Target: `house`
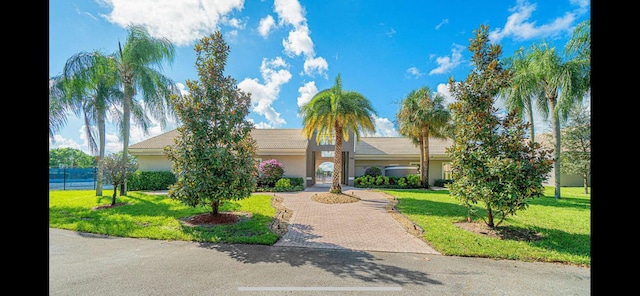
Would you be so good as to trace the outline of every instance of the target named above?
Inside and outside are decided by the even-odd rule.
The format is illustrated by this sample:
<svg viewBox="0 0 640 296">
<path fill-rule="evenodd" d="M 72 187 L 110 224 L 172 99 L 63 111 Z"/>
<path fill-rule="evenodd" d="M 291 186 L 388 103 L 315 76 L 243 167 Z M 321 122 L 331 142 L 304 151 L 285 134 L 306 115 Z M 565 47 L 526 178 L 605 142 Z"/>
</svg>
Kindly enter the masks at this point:
<svg viewBox="0 0 640 296">
<path fill-rule="evenodd" d="M 329 143 L 316 143 L 315 136 L 308 140 L 304 135 L 302 129 L 254 129 L 251 133 L 257 144 L 256 161 L 276 159 L 284 166 L 286 177 L 300 177 L 306 180 L 305 186 L 310 186 L 324 180 L 315 174 L 323 171 L 317 169 L 324 163 L 333 163 L 334 144 Z M 420 160 L 419 149 L 408 137 L 362 137 L 356 142 L 353 134 L 348 141 L 344 141 L 342 149 L 343 157 L 341 184 L 353 186 L 355 177 L 364 175 L 366 168 L 375 166 L 380 168 L 384 176 L 404 176 L 408 174 L 417 174 Z M 129 154 L 137 157 L 139 171 L 170 171 L 172 164 L 164 153 L 164 146 L 174 145 L 173 139 L 179 134 L 176 129 L 129 146 Z M 433 186 L 435 179 L 447 179 L 450 173 L 449 158 L 444 150 L 453 143 L 452 141 L 432 138 L 430 142 L 429 184 Z"/>
<path fill-rule="evenodd" d="M 306 180 L 305 186 L 310 186 L 320 182 L 331 182 L 331 178 L 327 178 L 319 175 L 324 170 L 318 170 L 321 165 L 333 162 L 334 145 L 327 143 L 317 144 L 314 136 L 310 139 L 306 138 L 301 129 L 254 129 L 251 133 L 257 144 L 256 161 L 275 159 L 284 165 L 285 171 L 284 175 L 288 177 L 300 177 Z M 420 161 L 419 147 L 406 137 L 361 137 L 356 143 L 353 134 L 348 141 L 344 141 L 342 149 L 343 159 L 341 184 L 353 186 L 355 178 L 364 175 L 366 169 L 374 166 L 380 168 L 384 176 L 405 176 L 409 174 L 417 174 Z M 137 157 L 139 171 L 170 171 L 172 164 L 164 154 L 163 147 L 174 144 L 173 140 L 178 134 L 176 129 L 129 146 L 129 154 Z M 451 170 L 450 159 L 445 149 L 454 143 L 451 139 L 429 138 L 429 185 L 433 185 L 436 179 L 451 179 Z M 562 174 L 561 179 L 561 186 L 579 187 L 583 185 L 581 176 Z M 543 185 L 554 186 L 554 176 L 551 172 Z"/>
</svg>

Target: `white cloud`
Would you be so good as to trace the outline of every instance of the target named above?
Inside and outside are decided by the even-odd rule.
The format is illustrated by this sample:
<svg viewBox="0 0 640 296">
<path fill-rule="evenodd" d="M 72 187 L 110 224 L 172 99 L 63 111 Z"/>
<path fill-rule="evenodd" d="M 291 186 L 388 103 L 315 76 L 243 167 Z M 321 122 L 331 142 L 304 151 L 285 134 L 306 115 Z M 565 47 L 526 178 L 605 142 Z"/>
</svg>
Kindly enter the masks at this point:
<svg viewBox="0 0 640 296">
<path fill-rule="evenodd" d="M 452 103 L 455 102 L 455 99 L 450 92 L 448 84 L 442 83 L 441 83 L 437 85 L 436 92 L 442 94 L 444 97 L 444 105 L 447 106 Z"/>
<path fill-rule="evenodd" d="M 393 123 L 387 118 L 380 118 L 374 115 L 373 114 L 375 129 L 375 133 L 373 134 L 365 133 L 362 135 L 370 137 L 396 137 L 400 136 L 395 127 Z"/>
<path fill-rule="evenodd" d="M 304 16 L 304 12 L 300 4 L 297 0 L 292 1 L 286 0 L 274 0 L 274 10 L 278 15 L 280 23 L 293 25 L 294 27 L 298 26 L 304 22 L 307 22 Z"/>
<path fill-rule="evenodd" d="M 407 72 L 408 76 L 410 76 L 416 79 L 417 79 L 423 75 L 417 67 L 410 67 L 410 68 L 406 70 L 406 74 Z"/>
<path fill-rule="evenodd" d="M 447 56 L 437 57 L 436 60 L 438 67 L 430 71 L 428 75 L 440 74 L 444 74 L 450 71 L 454 68 L 458 66 L 462 61 L 462 52 L 464 49 L 464 47 L 460 45 L 454 44 L 451 50 L 451 56 Z"/>
<path fill-rule="evenodd" d="M 166 37 L 179 47 L 189 45 L 201 38 L 214 32 L 218 29 L 220 24 L 228 25 L 237 28 L 243 27 L 242 22 L 233 18 L 226 19 L 226 16 L 234 11 L 242 11 L 245 0 L 228 0 L 224 1 L 214 0 L 183 0 L 179 1 L 167 0 L 101 0 L 106 5 L 112 7 L 111 13 L 103 16 L 109 21 L 124 27 L 133 24 L 144 25 L 153 37 Z"/>
<path fill-rule="evenodd" d="M 588 1 L 571 1 L 572 4 L 579 5 L 575 11 L 566 13 L 562 16 L 555 19 L 549 23 L 536 26 L 536 21 L 529 21 L 533 13 L 536 9 L 538 5 L 529 3 L 527 0 L 518 0 L 516 6 L 509 9 L 512 14 L 507 18 L 507 22 L 502 29 L 498 28 L 489 33 L 489 38 L 492 43 L 497 43 L 504 38 L 511 37 L 517 40 L 527 40 L 537 38 L 553 37 L 566 32 L 567 33 L 571 31 L 572 25 L 576 19 L 577 15 L 585 13 L 585 7 L 588 6 Z"/>
<path fill-rule="evenodd" d="M 326 60 L 322 57 L 317 57 L 315 58 L 307 58 L 304 63 L 304 73 L 308 75 L 313 77 L 316 73 L 319 75 L 323 76 L 324 78 L 328 78 L 327 77 L 326 71 L 328 70 L 328 64 Z"/>
<path fill-rule="evenodd" d="M 266 38 L 274 27 L 275 27 L 275 22 L 274 18 L 270 15 L 266 17 L 261 19 L 259 23 L 258 31 L 262 37 Z"/>
<path fill-rule="evenodd" d="M 437 30 L 442 26 L 449 23 L 449 20 L 448 19 L 444 19 L 437 25 L 436 25 L 435 29 Z"/>
<path fill-rule="evenodd" d="M 260 69 L 264 84 L 262 84 L 256 79 L 246 78 L 238 84 L 239 88 L 248 93 L 251 93 L 252 107 L 252 111 L 265 117 L 270 125 L 274 127 L 278 127 L 287 123 L 284 119 L 280 117 L 280 113 L 275 110 L 272 106 L 273 102 L 279 98 L 280 87 L 291 79 L 292 75 L 287 69 L 277 69 L 289 67 L 281 57 L 277 57 L 272 60 L 263 59 Z"/>
<path fill-rule="evenodd" d="M 301 107 L 305 105 L 312 99 L 314 95 L 318 93 L 318 90 L 315 84 L 315 81 L 311 81 L 306 83 L 298 89 L 299 94 L 300 94 L 297 99 L 297 103 L 298 107 Z"/>
<path fill-rule="evenodd" d="M 311 57 L 314 56 L 313 42 L 310 37 L 308 28 L 305 26 L 301 26 L 288 33 L 288 38 L 282 41 L 283 46 L 286 54 L 291 57 L 296 56 L 303 54 L 307 57 Z"/>
</svg>

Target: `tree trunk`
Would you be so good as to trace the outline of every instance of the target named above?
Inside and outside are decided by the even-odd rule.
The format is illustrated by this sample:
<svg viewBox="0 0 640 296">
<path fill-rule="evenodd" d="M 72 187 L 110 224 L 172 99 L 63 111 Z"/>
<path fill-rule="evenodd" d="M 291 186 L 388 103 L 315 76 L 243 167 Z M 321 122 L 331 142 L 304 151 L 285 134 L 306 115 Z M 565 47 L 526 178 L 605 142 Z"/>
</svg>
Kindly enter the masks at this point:
<svg viewBox="0 0 640 296">
<path fill-rule="evenodd" d="M 491 207 L 489 206 L 487 206 L 487 221 L 488 221 L 487 225 L 492 228 L 495 227 L 494 220 L 494 218 Z"/>
<path fill-rule="evenodd" d="M 219 214 L 219 207 L 220 203 L 219 200 L 217 200 L 212 202 L 212 215 L 216 215 Z"/>
<path fill-rule="evenodd" d="M 423 151 L 420 152 L 423 156 L 423 163 L 421 163 L 421 187 L 428 189 L 429 187 L 429 138 L 428 140 L 429 135 L 429 131 L 427 126 L 422 126 L 422 133 L 421 137 L 423 138 L 422 143 L 423 141 Z"/>
<path fill-rule="evenodd" d="M 330 190 L 331 193 L 342 193 L 342 189 L 340 184 L 342 168 L 342 140 L 343 136 L 342 131 L 342 126 L 338 123 L 336 123 L 335 126 L 334 161 L 334 167 L 332 179 L 332 184 Z"/>
<path fill-rule="evenodd" d="M 112 201 L 111 204 L 112 206 L 115 205 L 116 201 L 116 197 L 117 193 L 116 195 L 117 189 L 116 191 L 117 185 L 118 184 L 114 184 L 114 189 L 112 197 Z"/>
<path fill-rule="evenodd" d="M 585 173 L 583 173 L 583 180 L 584 194 L 589 194 L 588 189 L 588 175 L 585 171 Z"/>
<path fill-rule="evenodd" d="M 97 163 L 96 180 L 96 196 L 102 196 L 103 192 L 103 175 L 104 167 L 103 162 L 105 151 L 106 134 L 105 129 L 105 122 L 104 113 L 100 112 L 98 116 L 99 150 L 99 155 L 96 162 Z"/>
<path fill-rule="evenodd" d="M 123 146 L 122 163 L 123 167 L 127 167 L 128 159 L 128 151 L 130 131 L 130 117 L 132 101 L 135 94 L 135 90 L 133 84 L 133 78 L 129 75 L 125 74 L 123 77 L 124 90 L 123 113 L 123 122 L 122 126 L 123 136 Z M 126 177 L 123 182 L 120 194 L 121 196 L 126 195 L 127 190 L 126 183 Z"/>
<path fill-rule="evenodd" d="M 553 139 L 555 147 L 554 152 L 554 160 L 553 158 L 554 166 L 555 185 L 554 198 L 559 199 L 561 195 L 560 185 L 561 183 L 561 176 L 560 165 L 561 167 L 560 158 L 561 147 L 560 130 L 560 126 L 559 122 L 558 113 L 556 109 L 556 97 L 552 98 L 549 98 L 549 102 L 552 119 Z"/>
<path fill-rule="evenodd" d="M 526 99 L 528 118 L 530 125 L 530 138 L 532 143 L 535 142 L 535 136 L 534 121 L 533 108 L 532 104 L 531 99 Z"/>
</svg>

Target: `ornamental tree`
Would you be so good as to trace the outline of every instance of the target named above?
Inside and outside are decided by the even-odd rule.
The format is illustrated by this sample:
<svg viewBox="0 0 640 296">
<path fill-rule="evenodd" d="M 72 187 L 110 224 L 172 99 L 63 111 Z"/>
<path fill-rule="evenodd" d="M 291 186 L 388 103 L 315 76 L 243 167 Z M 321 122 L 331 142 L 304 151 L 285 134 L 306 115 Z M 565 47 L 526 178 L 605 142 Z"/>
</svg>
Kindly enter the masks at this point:
<svg viewBox="0 0 640 296">
<path fill-rule="evenodd" d="M 493 104 L 500 89 L 509 85 L 511 73 L 504 68 L 500 60 L 501 46 L 488 43 L 488 26 L 482 24 L 468 48 L 473 54 L 472 60 L 474 68 L 464 82 L 459 82 L 449 79 L 449 88 L 456 100 L 450 107 L 453 115 L 455 129 L 454 144 L 448 148 L 447 152 L 452 159 L 453 176 L 454 182 L 449 186 L 451 195 L 458 199 L 468 210 L 470 215 L 481 217 L 489 227 L 498 226 L 508 216 L 528 207 L 528 200 L 542 196 L 544 192 L 543 182 L 553 166 L 552 150 L 545 150 L 537 143 L 528 140 L 525 136 L 528 125 L 517 116 L 517 112 L 512 112 L 501 118 Z M 479 202 L 484 207 L 486 216 L 478 214 L 476 206 Z M 498 223 L 493 222 L 497 217 Z"/>
<path fill-rule="evenodd" d="M 249 197 L 256 188 L 257 169 L 255 160 L 256 144 L 250 133 L 254 125 L 247 120 L 251 99 L 250 95 L 240 90 L 234 78 L 223 75 L 230 48 L 224 40 L 221 33 L 218 31 L 211 35 L 203 38 L 195 45 L 196 59 L 199 81 L 186 80 L 190 93 L 185 95 L 171 97 L 176 113 L 183 124 L 177 128 L 178 135 L 174 140 L 175 145 L 165 147 L 166 156 L 173 162 L 172 170 L 177 180 L 175 184 L 169 186 L 169 197 L 190 206 L 211 206 L 212 215 L 218 215 L 221 202 L 228 200 L 237 200 Z"/>
<path fill-rule="evenodd" d="M 122 196 L 122 186 L 128 178 L 134 174 L 138 167 L 137 161 L 135 157 L 130 155 L 127 156 L 127 161 L 126 165 L 123 165 L 122 161 L 122 152 L 112 154 L 107 156 L 102 160 L 104 169 L 105 177 L 113 186 L 114 190 L 113 189 L 112 201 L 111 205 L 116 205 L 116 193 L 118 188 L 120 188 Z"/>
<path fill-rule="evenodd" d="M 579 104 L 569 115 L 569 120 L 562 132 L 562 143 L 561 160 L 563 164 L 561 171 L 567 174 L 578 174 L 582 177 L 583 181 L 584 194 L 588 194 L 588 179 L 591 173 L 591 123 L 590 110 Z"/>
</svg>

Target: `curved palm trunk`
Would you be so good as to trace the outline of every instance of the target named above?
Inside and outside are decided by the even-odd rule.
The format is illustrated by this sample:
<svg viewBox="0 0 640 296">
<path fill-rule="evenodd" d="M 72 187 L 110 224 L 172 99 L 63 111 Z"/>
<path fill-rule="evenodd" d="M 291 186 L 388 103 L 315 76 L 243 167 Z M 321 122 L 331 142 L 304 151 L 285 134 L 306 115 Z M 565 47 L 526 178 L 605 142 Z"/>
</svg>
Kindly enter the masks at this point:
<svg viewBox="0 0 640 296">
<path fill-rule="evenodd" d="M 560 154 L 561 150 L 560 143 L 560 127 L 558 115 L 556 110 L 556 106 L 557 102 L 555 97 L 551 97 L 547 100 L 549 100 L 550 110 L 551 110 L 553 135 L 554 147 L 554 160 L 553 158 L 554 166 L 555 185 L 554 196 L 557 199 L 559 199 L 561 195 L 560 184 L 561 184 L 560 175 L 561 174 L 560 169 Z"/>
<path fill-rule="evenodd" d="M 342 193 L 342 189 L 340 183 L 342 168 L 342 143 L 343 135 L 342 126 L 336 122 L 335 127 L 335 137 L 334 160 L 334 169 L 332 179 L 332 184 L 330 190 L 331 193 Z"/>
</svg>

